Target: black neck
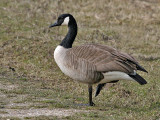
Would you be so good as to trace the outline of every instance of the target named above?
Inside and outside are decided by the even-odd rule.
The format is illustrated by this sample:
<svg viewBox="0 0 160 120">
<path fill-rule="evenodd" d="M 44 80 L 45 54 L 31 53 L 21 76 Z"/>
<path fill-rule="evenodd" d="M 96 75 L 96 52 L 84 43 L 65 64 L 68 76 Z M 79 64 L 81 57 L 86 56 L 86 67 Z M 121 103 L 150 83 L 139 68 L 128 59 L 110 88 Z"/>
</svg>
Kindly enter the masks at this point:
<svg viewBox="0 0 160 120">
<path fill-rule="evenodd" d="M 71 22 L 70 20 L 68 27 L 69 29 L 67 34 L 60 44 L 62 46 L 66 48 L 72 48 L 72 45 L 74 41 L 77 34 L 77 24 L 74 18 L 73 18 Z"/>
</svg>

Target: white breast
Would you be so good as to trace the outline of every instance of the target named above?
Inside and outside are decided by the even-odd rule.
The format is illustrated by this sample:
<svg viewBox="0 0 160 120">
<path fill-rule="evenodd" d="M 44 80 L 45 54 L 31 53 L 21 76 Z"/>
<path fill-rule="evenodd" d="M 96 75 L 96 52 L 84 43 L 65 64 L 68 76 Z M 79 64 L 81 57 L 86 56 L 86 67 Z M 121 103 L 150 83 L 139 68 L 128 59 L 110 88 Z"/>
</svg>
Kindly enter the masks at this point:
<svg viewBox="0 0 160 120">
<path fill-rule="evenodd" d="M 60 58 L 61 52 L 62 54 L 65 50 L 66 52 L 65 48 L 59 45 L 58 45 L 55 50 L 54 53 L 54 59 L 57 60 L 58 58 L 59 56 Z"/>
<path fill-rule="evenodd" d="M 64 71 L 63 68 L 64 70 L 64 59 L 67 49 L 59 45 L 60 46 L 57 46 L 54 52 L 54 57 L 55 61 L 61 70 Z"/>
<path fill-rule="evenodd" d="M 55 61 L 63 73 L 68 76 L 75 80 L 78 80 L 83 81 L 80 79 L 82 79 L 79 74 L 78 71 L 77 71 L 72 68 L 70 68 L 66 65 L 67 63 L 66 59 L 65 61 L 66 52 L 68 49 L 63 47 L 59 45 L 59 47 L 58 45 L 54 52 L 54 57 Z"/>
</svg>

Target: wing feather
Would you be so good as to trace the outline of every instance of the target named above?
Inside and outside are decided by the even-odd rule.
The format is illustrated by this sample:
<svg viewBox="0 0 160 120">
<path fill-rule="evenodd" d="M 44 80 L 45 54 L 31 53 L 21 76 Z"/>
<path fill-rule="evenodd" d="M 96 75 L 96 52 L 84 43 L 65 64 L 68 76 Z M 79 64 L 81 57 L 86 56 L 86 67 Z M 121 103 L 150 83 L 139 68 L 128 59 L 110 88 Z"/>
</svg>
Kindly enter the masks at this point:
<svg viewBox="0 0 160 120">
<path fill-rule="evenodd" d="M 103 45 L 95 44 L 89 44 L 85 45 L 74 47 L 68 51 L 68 54 L 72 55 L 80 62 L 77 64 L 81 64 L 80 61 L 85 61 L 89 65 L 88 68 L 88 69 L 92 66 L 94 66 L 94 71 L 101 72 L 118 71 L 124 72 L 128 74 L 131 73 L 133 73 L 134 70 L 138 70 L 137 69 L 138 62 L 131 56 L 127 54 L 123 53 L 122 53 L 111 47 Z"/>
</svg>

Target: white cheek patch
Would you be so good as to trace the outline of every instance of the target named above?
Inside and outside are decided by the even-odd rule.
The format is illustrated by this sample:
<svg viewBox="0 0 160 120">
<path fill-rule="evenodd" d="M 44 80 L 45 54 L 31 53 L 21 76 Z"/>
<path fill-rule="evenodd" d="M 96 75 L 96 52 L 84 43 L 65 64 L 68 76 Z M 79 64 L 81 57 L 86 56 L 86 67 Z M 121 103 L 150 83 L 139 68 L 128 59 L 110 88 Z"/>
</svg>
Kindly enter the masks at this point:
<svg viewBox="0 0 160 120">
<path fill-rule="evenodd" d="M 66 17 L 61 25 L 68 25 L 69 21 L 69 17 Z"/>
</svg>

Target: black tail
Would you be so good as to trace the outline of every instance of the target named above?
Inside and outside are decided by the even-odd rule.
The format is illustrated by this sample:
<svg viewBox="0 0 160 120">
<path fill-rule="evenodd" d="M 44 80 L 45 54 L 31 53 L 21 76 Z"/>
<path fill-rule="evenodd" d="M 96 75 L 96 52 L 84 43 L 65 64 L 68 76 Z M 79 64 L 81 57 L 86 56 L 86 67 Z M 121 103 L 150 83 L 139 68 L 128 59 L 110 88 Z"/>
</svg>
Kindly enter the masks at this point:
<svg viewBox="0 0 160 120">
<path fill-rule="evenodd" d="M 147 81 L 138 74 L 134 75 L 129 75 L 129 76 L 139 83 L 141 85 L 147 84 Z"/>
</svg>

